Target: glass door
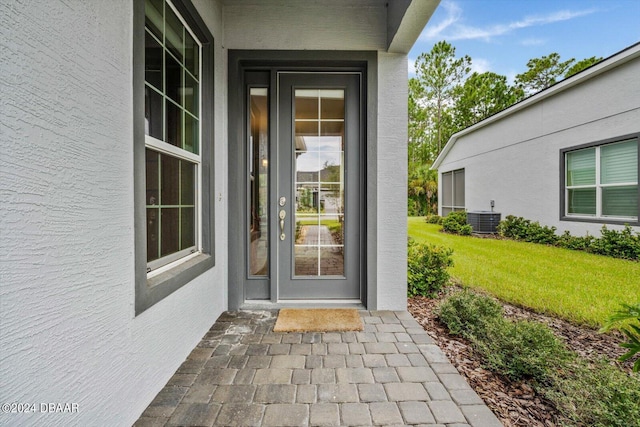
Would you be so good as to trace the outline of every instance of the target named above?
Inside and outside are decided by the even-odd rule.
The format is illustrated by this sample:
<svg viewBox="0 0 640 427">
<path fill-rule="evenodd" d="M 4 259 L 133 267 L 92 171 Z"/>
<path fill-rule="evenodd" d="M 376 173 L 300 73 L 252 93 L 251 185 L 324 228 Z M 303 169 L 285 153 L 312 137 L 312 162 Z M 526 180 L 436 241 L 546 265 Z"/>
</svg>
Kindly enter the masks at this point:
<svg viewBox="0 0 640 427">
<path fill-rule="evenodd" d="M 278 299 L 360 299 L 360 228 L 362 224 L 360 216 L 360 146 L 361 130 L 360 107 L 360 73 L 290 73 L 280 72 L 278 76 L 277 199 L 272 204 L 272 214 L 277 232 L 277 257 L 273 266 L 277 271 Z"/>
</svg>

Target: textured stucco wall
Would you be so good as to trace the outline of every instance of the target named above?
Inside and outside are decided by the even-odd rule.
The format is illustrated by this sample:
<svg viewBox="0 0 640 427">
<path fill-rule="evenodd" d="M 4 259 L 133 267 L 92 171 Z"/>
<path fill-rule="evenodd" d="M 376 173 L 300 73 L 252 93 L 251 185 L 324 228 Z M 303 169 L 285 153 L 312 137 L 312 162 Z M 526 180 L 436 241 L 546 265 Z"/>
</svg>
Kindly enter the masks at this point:
<svg viewBox="0 0 640 427">
<path fill-rule="evenodd" d="M 406 262 L 407 228 L 406 220 L 407 214 L 407 124 L 408 120 L 407 105 L 408 88 L 407 83 L 407 56 L 402 54 L 380 53 L 378 57 L 378 98 L 377 137 L 377 189 L 376 193 L 377 203 L 377 252 L 375 261 L 377 288 L 377 309 L 406 310 L 407 298 Z"/>
<path fill-rule="evenodd" d="M 230 49 L 347 50 L 371 50 L 386 49 L 387 36 L 386 31 L 386 9 L 384 1 L 370 0 L 358 0 L 346 2 L 342 0 L 309 1 L 289 0 L 233 0 L 226 3 L 224 7 L 225 35 L 225 48 Z"/>
<path fill-rule="evenodd" d="M 0 377 L 0 402 L 42 403 L 78 403 L 78 414 L 0 414 L 0 425 L 131 425 L 226 306 L 226 212 L 224 206 L 226 182 L 225 160 L 226 128 L 222 122 L 216 128 L 216 267 L 135 318 L 134 313 L 134 281 L 132 107 L 132 4 L 131 0 L 25 2 L 10 0 L 0 3 L 0 139 Z M 224 56 L 217 40 L 216 59 L 216 118 L 219 123 L 226 116 Z M 214 2 L 198 1 L 197 5 L 212 25 L 211 31 L 218 37 L 221 12 Z"/>
<path fill-rule="evenodd" d="M 588 143 L 595 142 L 640 131 L 640 59 L 636 59 L 535 104 L 508 117 L 459 138 L 440 166 L 439 173 L 465 167 L 465 193 L 467 210 L 490 210 L 490 200 L 495 200 L 495 211 L 507 215 L 522 216 L 549 226 L 556 226 L 559 232 L 567 230 L 576 235 L 590 234 L 599 235 L 602 224 L 560 220 L 560 150 Z"/>
</svg>

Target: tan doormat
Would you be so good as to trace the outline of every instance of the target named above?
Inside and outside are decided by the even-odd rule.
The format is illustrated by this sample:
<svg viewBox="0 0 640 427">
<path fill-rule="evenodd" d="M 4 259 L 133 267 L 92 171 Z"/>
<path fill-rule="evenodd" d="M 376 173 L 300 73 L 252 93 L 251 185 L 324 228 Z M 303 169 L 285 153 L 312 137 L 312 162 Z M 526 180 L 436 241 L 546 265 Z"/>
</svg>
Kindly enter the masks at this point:
<svg viewBox="0 0 640 427">
<path fill-rule="evenodd" d="M 364 327 L 357 309 L 280 309 L 274 329 L 274 332 L 329 332 L 362 331 Z"/>
</svg>

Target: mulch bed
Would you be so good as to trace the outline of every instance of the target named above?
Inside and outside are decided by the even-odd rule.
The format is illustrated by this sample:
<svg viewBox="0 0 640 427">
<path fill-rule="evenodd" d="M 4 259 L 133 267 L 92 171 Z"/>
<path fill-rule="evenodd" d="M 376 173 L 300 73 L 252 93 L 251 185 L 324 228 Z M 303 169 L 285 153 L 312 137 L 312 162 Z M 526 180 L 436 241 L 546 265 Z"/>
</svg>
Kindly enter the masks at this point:
<svg viewBox="0 0 640 427">
<path fill-rule="evenodd" d="M 560 423 L 561 418 L 559 413 L 551 403 L 537 394 L 533 388 L 525 382 L 515 382 L 483 368 L 482 363 L 465 340 L 459 337 L 450 335 L 446 326 L 440 323 L 434 314 L 434 310 L 443 298 L 460 289 L 453 286 L 447 288 L 436 298 L 415 297 L 408 300 L 408 310 L 442 349 L 449 359 L 505 426 L 554 426 Z M 532 312 L 528 310 L 502 303 L 508 318 L 536 320 L 546 324 L 566 343 L 568 347 L 584 357 L 592 359 L 604 356 L 613 360 L 625 352 L 618 345 L 623 339 L 621 333 L 601 334 L 594 330 L 573 325 L 565 321 Z M 632 364 L 628 362 L 619 367 L 631 373 Z"/>
</svg>

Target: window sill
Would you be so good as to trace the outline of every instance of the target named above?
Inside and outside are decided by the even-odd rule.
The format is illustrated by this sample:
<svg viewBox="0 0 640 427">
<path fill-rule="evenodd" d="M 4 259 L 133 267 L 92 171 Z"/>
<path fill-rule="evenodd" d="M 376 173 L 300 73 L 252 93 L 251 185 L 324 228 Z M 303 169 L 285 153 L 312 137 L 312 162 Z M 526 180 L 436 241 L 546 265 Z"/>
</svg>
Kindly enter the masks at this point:
<svg viewBox="0 0 640 427">
<path fill-rule="evenodd" d="M 146 280 L 137 284 L 136 301 L 136 315 L 141 313 L 202 274 L 214 266 L 214 258 L 206 254 L 200 254 L 192 258 Z"/>
</svg>

